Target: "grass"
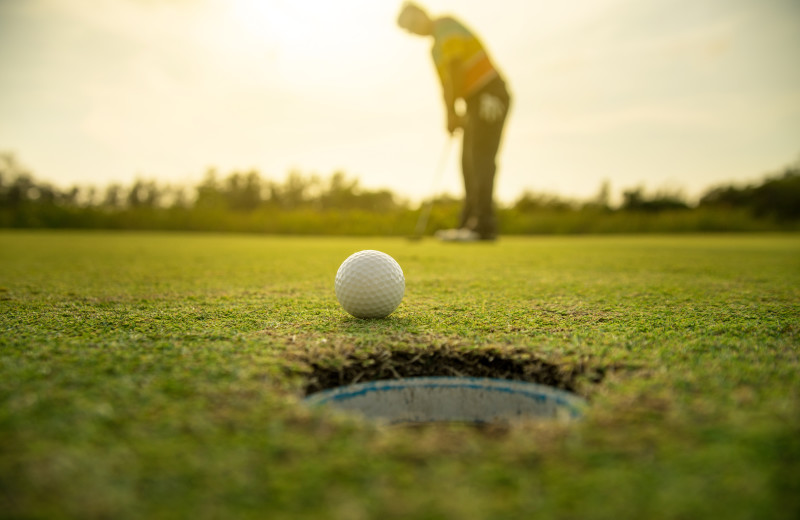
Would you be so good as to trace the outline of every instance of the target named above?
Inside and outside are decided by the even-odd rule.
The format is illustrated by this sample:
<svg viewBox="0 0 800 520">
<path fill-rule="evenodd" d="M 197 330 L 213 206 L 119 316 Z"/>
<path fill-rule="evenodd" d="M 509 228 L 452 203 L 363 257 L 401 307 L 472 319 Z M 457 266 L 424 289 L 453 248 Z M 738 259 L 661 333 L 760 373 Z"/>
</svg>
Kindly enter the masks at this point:
<svg viewBox="0 0 800 520">
<path fill-rule="evenodd" d="M 796 518 L 800 510 L 800 240 L 796 235 L 505 238 L 495 244 L 410 243 L 397 238 L 302 238 L 235 235 L 0 231 L 0 518 L 433 518 Z M 520 363 L 516 377 L 534 379 L 545 374 L 591 400 L 586 419 L 575 426 L 529 423 L 487 430 L 458 427 L 387 429 L 301 406 L 302 392 L 327 378 L 376 377 L 410 365 L 418 355 L 431 370 L 446 363 L 493 359 L 487 366 Z M 406 299 L 396 313 L 384 320 L 355 320 L 341 311 L 333 294 L 333 278 L 340 262 L 354 251 L 370 248 L 388 252 L 400 262 L 407 279 Z"/>
</svg>

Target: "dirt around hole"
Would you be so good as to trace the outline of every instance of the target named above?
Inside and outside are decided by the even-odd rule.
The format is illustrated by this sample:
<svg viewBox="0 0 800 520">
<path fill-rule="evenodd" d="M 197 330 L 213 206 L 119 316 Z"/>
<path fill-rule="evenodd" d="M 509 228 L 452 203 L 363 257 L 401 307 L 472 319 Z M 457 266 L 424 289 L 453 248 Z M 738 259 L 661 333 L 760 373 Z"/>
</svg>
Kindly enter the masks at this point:
<svg viewBox="0 0 800 520">
<path fill-rule="evenodd" d="M 298 353 L 299 361 L 311 368 L 306 378 L 305 395 L 324 390 L 361 382 L 427 376 L 448 376 L 494 378 L 533 382 L 581 394 L 578 387 L 580 382 L 600 383 L 605 375 L 607 369 L 582 362 L 559 365 L 539 359 L 527 349 L 508 347 L 455 348 L 439 346 L 424 348 L 413 346 L 405 346 L 398 348 L 371 348 L 367 351 L 352 349 L 324 352 L 310 352 Z"/>
</svg>

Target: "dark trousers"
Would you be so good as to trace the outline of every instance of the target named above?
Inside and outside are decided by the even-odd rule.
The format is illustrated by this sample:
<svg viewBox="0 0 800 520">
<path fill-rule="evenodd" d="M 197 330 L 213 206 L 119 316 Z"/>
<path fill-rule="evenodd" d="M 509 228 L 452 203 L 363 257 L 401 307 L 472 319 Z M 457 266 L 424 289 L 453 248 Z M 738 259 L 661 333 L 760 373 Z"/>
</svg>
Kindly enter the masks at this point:
<svg viewBox="0 0 800 520">
<path fill-rule="evenodd" d="M 462 169 L 465 191 L 465 200 L 459 227 L 471 229 L 479 234 L 481 238 L 491 239 L 497 235 L 497 224 L 494 210 L 493 195 L 496 170 L 496 157 L 500 146 L 503 129 L 510 105 L 510 96 L 504 83 L 500 78 L 496 78 L 471 97 L 466 100 L 466 123 L 463 129 L 462 158 Z M 501 115 L 492 120 L 483 116 L 481 112 L 481 98 L 483 94 L 489 94 L 499 99 L 503 107 Z"/>
</svg>

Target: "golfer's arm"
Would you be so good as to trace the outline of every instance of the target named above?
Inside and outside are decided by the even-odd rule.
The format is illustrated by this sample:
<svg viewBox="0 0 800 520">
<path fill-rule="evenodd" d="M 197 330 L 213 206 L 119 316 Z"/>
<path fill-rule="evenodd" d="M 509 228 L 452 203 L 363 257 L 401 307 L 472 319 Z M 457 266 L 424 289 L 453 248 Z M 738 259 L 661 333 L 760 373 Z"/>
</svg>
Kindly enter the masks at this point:
<svg viewBox="0 0 800 520">
<path fill-rule="evenodd" d="M 444 101 L 448 116 L 449 117 L 453 117 L 457 115 L 456 113 L 455 104 L 457 97 L 456 93 L 461 91 L 460 87 L 461 79 L 461 65 L 459 61 L 454 61 L 449 64 L 448 70 L 448 74 L 443 77 L 443 89 Z"/>
</svg>

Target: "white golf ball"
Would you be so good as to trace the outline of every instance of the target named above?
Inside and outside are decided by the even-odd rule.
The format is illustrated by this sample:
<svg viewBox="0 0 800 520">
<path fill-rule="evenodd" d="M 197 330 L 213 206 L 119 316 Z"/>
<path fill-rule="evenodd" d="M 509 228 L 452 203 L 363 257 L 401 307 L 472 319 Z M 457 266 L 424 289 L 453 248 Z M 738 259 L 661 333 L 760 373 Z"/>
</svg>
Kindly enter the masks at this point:
<svg viewBox="0 0 800 520">
<path fill-rule="evenodd" d="M 377 250 L 363 250 L 352 255 L 345 260 L 338 269 L 335 280 L 335 292 L 338 300 L 344 309 L 353 316 L 359 318 L 383 318 L 392 313 L 399 305 L 404 295 L 405 281 L 401 266 L 390 256 Z"/>
</svg>

